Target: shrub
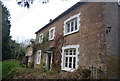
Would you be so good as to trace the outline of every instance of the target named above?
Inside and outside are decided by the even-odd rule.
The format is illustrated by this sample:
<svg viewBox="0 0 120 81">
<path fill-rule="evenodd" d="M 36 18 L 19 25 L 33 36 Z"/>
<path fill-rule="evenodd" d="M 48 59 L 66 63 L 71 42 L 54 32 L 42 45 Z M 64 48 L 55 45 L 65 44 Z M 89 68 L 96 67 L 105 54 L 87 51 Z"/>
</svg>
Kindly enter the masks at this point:
<svg viewBox="0 0 120 81">
<path fill-rule="evenodd" d="M 0 81 L 2 77 L 2 61 L 0 61 Z"/>
<path fill-rule="evenodd" d="M 7 61 L 3 61 L 2 64 L 2 78 L 4 79 L 8 79 L 15 75 L 18 75 L 19 72 L 18 71 L 19 68 L 21 67 L 19 61 L 15 60 L 5 60 Z"/>
</svg>

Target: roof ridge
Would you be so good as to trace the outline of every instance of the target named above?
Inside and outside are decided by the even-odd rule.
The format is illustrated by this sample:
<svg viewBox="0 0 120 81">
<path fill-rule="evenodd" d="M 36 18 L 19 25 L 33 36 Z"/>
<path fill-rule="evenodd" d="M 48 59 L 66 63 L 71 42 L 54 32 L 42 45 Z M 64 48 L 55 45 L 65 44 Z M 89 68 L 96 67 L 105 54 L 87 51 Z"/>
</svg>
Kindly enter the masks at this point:
<svg viewBox="0 0 120 81">
<path fill-rule="evenodd" d="M 81 1 L 78 2 L 71 7 L 69 8 L 65 11 L 59 15 L 54 19 L 43 27 L 36 32 L 34 33 L 36 34 L 46 27 L 50 25 L 56 21 L 64 16 L 70 12 L 74 10 L 85 3 L 87 2 L 79 2 Z"/>
</svg>

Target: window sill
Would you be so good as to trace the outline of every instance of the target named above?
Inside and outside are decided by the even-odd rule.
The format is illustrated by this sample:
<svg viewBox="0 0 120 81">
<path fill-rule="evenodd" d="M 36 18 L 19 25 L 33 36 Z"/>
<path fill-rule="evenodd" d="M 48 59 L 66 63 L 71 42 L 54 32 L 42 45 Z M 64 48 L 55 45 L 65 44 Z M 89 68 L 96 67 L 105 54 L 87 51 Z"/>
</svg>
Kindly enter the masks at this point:
<svg viewBox="0 0 120 81">
<path fill-rule="evenodd" d="M 39 42 L 39 44 L 43 43 L 44 42 Z"/>
<path fill-rule="evenodd" d="M 64 32 L 64 36 L 70 35 L 76 33 L 80 31 L 78 30 L 71 32 L 65 34 Z"/>
<path fill-rule="evenodd" d="M 54 39 L 55 38 L 51 38 L 50 40 L 49 38 L 49 41 L 53 41 Z"/>
<path fill-rule="evenodd" d="M 75 71 L 75 69 L 65 68 L 61 70 L 71 72 Z"/>
</svg>

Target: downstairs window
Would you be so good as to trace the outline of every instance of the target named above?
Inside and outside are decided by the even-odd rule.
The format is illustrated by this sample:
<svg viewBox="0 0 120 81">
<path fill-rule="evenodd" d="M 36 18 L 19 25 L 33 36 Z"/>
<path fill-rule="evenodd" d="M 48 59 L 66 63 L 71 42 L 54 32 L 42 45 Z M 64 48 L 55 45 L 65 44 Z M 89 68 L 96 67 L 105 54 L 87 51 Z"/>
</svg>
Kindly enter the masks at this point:
<svg viewBox="0 0 120 81">
<path fill-rule="evenodd" d="M 71 45 L 69 46 L 63 47 L 62 50 L 62 62 L 61 67 L 62 65 L 62 70 L 68 71 L 72 71 L 71 72 L 77 69 L 78 67 L 78 63 L 77 65 L 78 59 L 79 50 L 78 52 L 79 45 Z"/>
</svg>

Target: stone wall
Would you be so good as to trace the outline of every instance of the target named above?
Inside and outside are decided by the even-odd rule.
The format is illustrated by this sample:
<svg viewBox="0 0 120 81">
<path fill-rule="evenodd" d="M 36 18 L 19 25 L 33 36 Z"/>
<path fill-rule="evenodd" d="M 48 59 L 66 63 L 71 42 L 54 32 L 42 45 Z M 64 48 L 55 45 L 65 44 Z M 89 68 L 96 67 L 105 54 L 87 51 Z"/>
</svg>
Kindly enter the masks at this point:
<svg viewBox="0 0 120 81">
<path fill-rule="evenodd" d="M 49 46 L 55 46 L 57 37 L 62 36 L 63 38 L 63 39 L 58 46 L 60 45 L 60 47 L 56 47 L 54 50 L 53 62 L 53 66 L 57 65 L 60 66 L 61 62 L 61 48 L 62 46 L 73 45 L 80 45 L 79 52 L 80 50 L 79 59 L 79 63 L 78 61 L 79 66 L 85 68 L 91 66 L 99 66 L 104 70 L 102 71 L 106 72 L 106 59 L 108 54 L 117 55 L 118 53 L 118 38 L 117 40 L 118 34 L 118 19 L 117 4 L 115 3 L 106 3 L 100 2 L 102 3 L 96 2 L 88 2 L 90 3 L 85 3 L 85 4 L 77 8 L 71 12 L 61 18 L 50 25 L 44 29 L 43 29 L 37 34 L 36 35 L 36 39 L 38 39 L 38 35 L 41 33 L 44 33 L 44 35 L 48 36 L 48 32 L 51 27 L 55 27 L 55 39 L 52 41 L 48 41 L 50 42 Z M 70 17 L 77 14 L 80 13 L 80 28 L 79 32 L 65 36 L 63 36 L 63 33 L 64 21 Z M 110 33 L 109 31 L 107 35 L 106 33 L 106 29 L 107 31 L 108 27 L 112 27 Z M 59 66 L 58 68 L 60 68 Z M 59 51 L 56 51 L 57 50 Z"/>
</svg>

